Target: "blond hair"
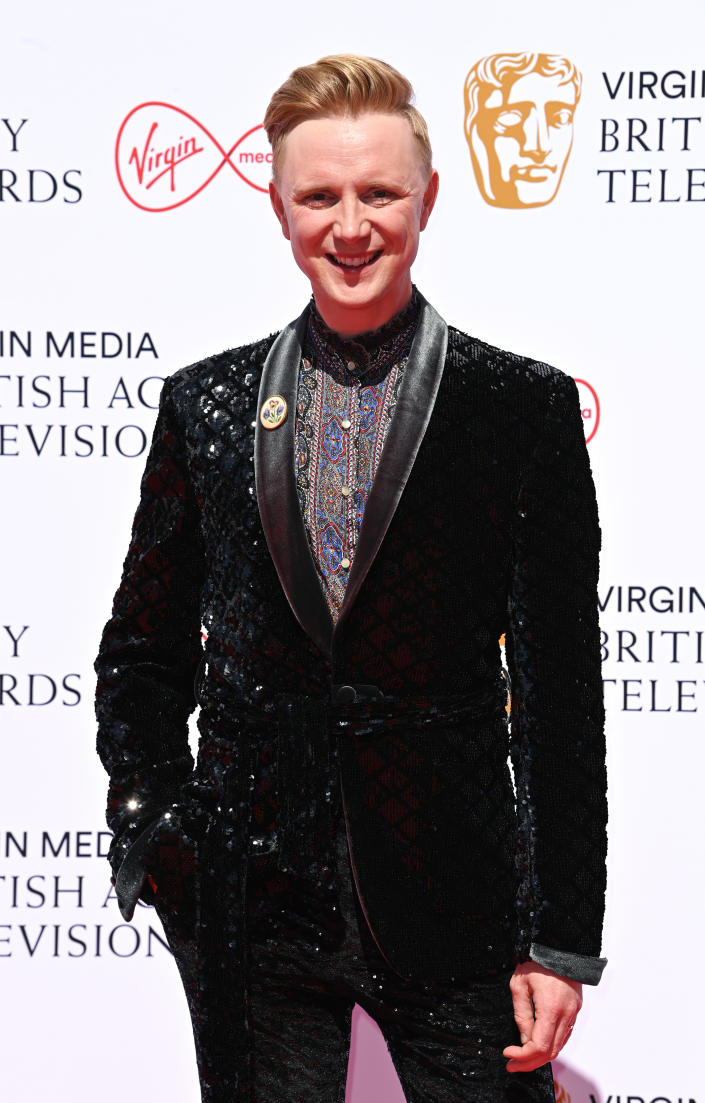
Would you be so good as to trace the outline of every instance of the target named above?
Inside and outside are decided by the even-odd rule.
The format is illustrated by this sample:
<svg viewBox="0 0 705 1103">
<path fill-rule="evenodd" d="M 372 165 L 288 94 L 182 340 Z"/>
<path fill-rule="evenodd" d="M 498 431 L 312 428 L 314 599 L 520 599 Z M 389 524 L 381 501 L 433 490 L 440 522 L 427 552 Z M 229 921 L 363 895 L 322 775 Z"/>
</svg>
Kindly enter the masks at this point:
<svg viewBox="0 0 705 1103">
<path fill-rule="evenodd" d="M 413 90 L 409 81 L 389 64 L 377 59 L 349 54 L 325 56 L 315 63 L 297 68 L 273 95 L 265 113 L 264 126 L 273 151 L 273 176 L 277 178 L 283 140 L 290 131 L 301 122 L 312 119 L 342 116 L 356 117 L 368 111 L 399 115 L 407 119 L 420 150 L 424 169 L 429 177 L 432 171 L 432 152 L 426 122 L 412 102 Z"/>
</svg>

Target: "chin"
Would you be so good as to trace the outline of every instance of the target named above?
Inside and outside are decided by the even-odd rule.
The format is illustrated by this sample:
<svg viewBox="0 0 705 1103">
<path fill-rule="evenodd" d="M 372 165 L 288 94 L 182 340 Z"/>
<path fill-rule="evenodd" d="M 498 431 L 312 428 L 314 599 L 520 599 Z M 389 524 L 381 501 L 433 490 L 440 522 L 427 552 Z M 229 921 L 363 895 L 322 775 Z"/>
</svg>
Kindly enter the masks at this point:
<svg viewBox="0 0 705 1103">
<path fill-rule="evenodd" d="M 366 302 L 372 303 L 382 298 L 387 293 L 384 288 L 373 287 L 361 281 L 357 284 L 349 284 L 339 283 L 331 287 L 321 287 L 321 293 L 332 301 L 345 303 L 349 301 L 358 304 Z"/>
</svg>

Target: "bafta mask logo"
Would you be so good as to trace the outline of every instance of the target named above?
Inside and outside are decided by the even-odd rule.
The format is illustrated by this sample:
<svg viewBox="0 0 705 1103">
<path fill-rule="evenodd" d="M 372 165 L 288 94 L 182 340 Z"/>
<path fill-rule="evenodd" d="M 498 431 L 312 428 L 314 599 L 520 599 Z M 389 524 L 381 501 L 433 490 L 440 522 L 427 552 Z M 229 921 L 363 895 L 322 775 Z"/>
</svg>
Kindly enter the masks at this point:
<svg viewBox="0 0 705 1103">
<path fill-rule="evenodd" d="M 478 61 L 469 72 L 465 84 L 465 131 L 477 184 L 487 204 L 504 208 L 529 208 L 548 205 L 557 194 L 572 146 L 574 113 L 580 98 L 582 75 L 570 60 L 558 55 L 535 53 L 492 54 Z"/>
<path fill-rule="evenodd" d="M 553 1083 L 554 1085 L 554 1091 L 556 1099 L 556 1103 L 571 1103 L 571 1097 L 564 1086 L 554 1079 Z"/>
</svg>

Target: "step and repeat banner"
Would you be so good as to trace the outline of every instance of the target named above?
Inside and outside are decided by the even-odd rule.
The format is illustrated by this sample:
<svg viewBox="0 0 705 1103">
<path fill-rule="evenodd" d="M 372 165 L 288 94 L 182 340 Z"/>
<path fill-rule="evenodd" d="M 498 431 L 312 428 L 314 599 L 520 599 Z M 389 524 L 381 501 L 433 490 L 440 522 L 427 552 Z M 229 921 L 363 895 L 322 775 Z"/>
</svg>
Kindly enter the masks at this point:
<svg viewBox="0 0 705 1103">
<path fill-rule="evenodd" d="M 3 1050 L 0 1096 L 11 1103 L 111 1103 L 152 1098 L 194 1103 L 199 1099 L 189 1020 L 178 976 L 153 909 L 139 907 L 133 925 L 122 922 L 109 882 L 104 811 L 106 779 L 95 753 L 92 663 L 119 577 L 163 378 L 187 363 L 278 329 L 301 311 L 310 294 L 269 207 L 270 152 L 260 123 L 270 94 L 296 65 L 342 50 L 383 57 L 409 76 L 429 125 L 442 188 L 413 272 L 417 285 L 449 322 L 491 343 L 554 363 L 577 380 L 604 533 L 600 591 L 611 804 L 606 970 L 600 987 L 586 990 L 585 1009 L 555 1071 L 560 1103 L 705 1103 L 700 1037 L 703 907 L 701 786 L 705 708 L 705 581 L 700 477 L 703 441 L 702 252 L 705 241 L 705 10 L 701 2 L 477 4 L 419 3 L 364 9 L 296 9 L 281 0 L 262 6 L 128 1 L 111 10 L 86 2 L 38 3 L 4 12 L 0 85 L 0 460 L 2 508 L 0 631 L 0 964 Z M 402 1096 L 376 1025 L 361 1013 L 355 1017 L 348 1103 L 401 1103 Z"/>
</svg>

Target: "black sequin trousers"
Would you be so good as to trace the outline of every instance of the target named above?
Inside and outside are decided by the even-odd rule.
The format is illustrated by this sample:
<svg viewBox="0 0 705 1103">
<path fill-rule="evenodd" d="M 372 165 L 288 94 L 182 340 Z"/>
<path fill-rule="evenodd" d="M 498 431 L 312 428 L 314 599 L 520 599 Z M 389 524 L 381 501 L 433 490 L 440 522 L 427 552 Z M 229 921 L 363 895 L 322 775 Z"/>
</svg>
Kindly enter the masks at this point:
<svg viewBox="0 0 705 1103">
<path fill-rule="evenodd" d="M 383 1034 L 408 1103 L 553 1103 L 555 1097 L 550 1064 L 529 1073 L 507 1073 L 503 1048 L 518 1041 L 509 988 L 510 973 L 458 987 L 416 983 L 401 977 L 387 962 L 377 946 L 364 917 L 354 885 L 343 817 L 336 827 L 335 851 L 341 889 L 326 904 L 304 879 L 287 876 L 265 862 L 249 873 L 247 889 L 248 952 L 246 981 L 249 1025 L 246 1051 L 242 1053 L 238 1098 L 253 1103 L 344 1103 L 352 1010 L 356 1002 L 377 1022 Z M 180 960 L 178 936 L 169 911 L 156 905 L 182 972 L 188 961 Z"/>
</svg>

